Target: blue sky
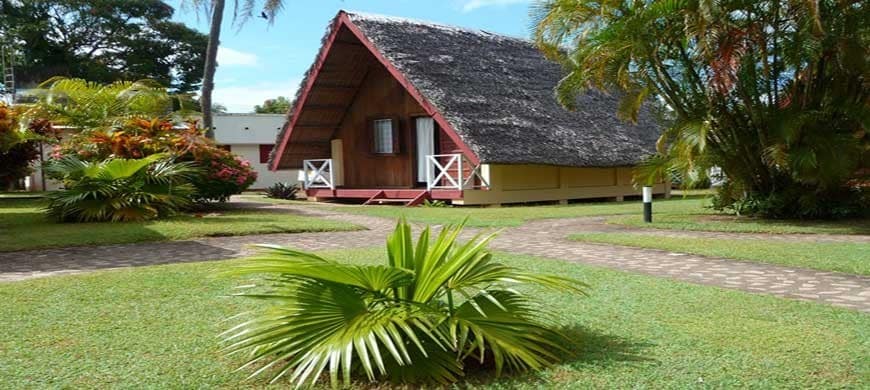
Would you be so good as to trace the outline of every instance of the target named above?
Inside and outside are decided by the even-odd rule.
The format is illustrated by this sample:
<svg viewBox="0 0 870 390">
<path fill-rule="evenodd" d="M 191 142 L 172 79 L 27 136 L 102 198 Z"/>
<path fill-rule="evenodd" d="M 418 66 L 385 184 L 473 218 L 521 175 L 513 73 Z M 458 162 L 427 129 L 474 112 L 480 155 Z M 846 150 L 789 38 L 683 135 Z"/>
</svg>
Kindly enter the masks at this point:
<svg viewBox="0 0 870 390">
<path fill-rule="evenodd" d="M 327 24 L 340 9 L 359 11 L 425 20 L 523 37 L 528 36 L 528 16 L 529 0 L 312 0 L 306 1 L 288 0 L 284 9 L 271 26 L 261 18 L 252 19 L 239 31 L 231 25 L 232 1 L 229 0 L 218 58 L 219 66 L 215 77 L 216 85 L 214 101 L 226 106 L 230 112 L 251 112 L 254 106 L 266 99 L 281 95 L 293 98 L 302 76 L 314 59 Z M 177 8 L 175 19 L 204 32 L 208 31 L 208 19 L 189 8 L 180 7 L 178 0 L 170 0 Z"/>
</svg>

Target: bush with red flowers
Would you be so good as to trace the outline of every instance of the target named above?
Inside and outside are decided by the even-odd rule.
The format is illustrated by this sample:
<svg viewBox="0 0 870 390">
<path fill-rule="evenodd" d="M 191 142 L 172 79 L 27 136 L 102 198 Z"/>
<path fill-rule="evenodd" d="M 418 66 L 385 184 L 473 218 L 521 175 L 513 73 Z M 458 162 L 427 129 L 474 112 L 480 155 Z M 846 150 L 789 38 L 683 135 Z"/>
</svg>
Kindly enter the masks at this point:
<svg viewBox="0 0 870 390">
<path fill-rule="evenodd" d="M 22 126 L 19 117 L 19 111 L 0 102 L 0 191 L 11 187 L 19 180 L 32 172 L 32 164 L 39 158 L 40 152 L 39 146 L 41 142 L 57 142 L 58 134 L 48 121 L 40 119 L 33 121 L 26 126 Z"/>
<path fill-rule="evenodd" d="M 203 173 L 195 178 L 192 183 L 197 188 L 193 199 L 199 202 L 226 201 L 231 195 L 240 193 L 253 184 L 257 176 L 250 163 L 227 151 L 217 147 L 212 141 L 205 137 L 203 132 L 192 123 L 182 128 L 176 127 L 170 122 L 162 119 L 131 119 L 120 126 L 107 129 L 94 129 L 81 132 L 71 137 L 52 151 L 52 158 L 59 158 L 72 155 L 87 161 L 96 161 L 112 158 L 140 158 L 158 153 L 169 153 L 178 162 L 190 161 L 196 163 L 201 169 Z"/>
</svg>

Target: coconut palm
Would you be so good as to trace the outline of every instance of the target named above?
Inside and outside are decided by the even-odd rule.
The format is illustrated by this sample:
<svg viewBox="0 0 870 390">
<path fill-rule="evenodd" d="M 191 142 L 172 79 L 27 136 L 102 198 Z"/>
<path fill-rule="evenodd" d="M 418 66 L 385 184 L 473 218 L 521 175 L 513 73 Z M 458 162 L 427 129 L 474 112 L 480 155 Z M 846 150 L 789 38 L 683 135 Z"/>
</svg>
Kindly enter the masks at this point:
<svg viewBox="0 0 870 390">
<path fill-rule="evenodd" d="M 202 10 L 210 19 L 209 41 L 207 47 L 205 59 L 203 81 L 200 99 L 203 125 L 209 138 L 214 138 L 213 129 L 212 113 L 213 105 L 212 96 L 214 88 L 214 80 L 217 64 L 217 54 L 220 42 L 221 29 L 226 0 L 183 0 L 193 4 L 195 8 Z M 239 28 L 252 18 L 257 7 L 261 10 L 259 16 L 265 18 L 271 23 L 277 14 L 283 7 L 284 0 L 241 0 L 234 1 L 233 22 Z"/>
<path fill-rule="evenodd" d="M 47 164 L 46 171 L 51 177 L 62 179 L 65 188 L 48 195 L 48 214 L 60 221 L 81 222 L 104 221 L 137 221 L 171 215 L 180 209 L 190 205 L 195 189 L 189 182 L 198 173 L 192 163 L 176 163 L 168 159 L 166 154 L 156 154 L 140 159 L 112 159 L 96 162 L 87 162 L 74 157 L 65 157 Z"/>
<path fill-rule="evenodd" d="M 170 95 L 165 88 L 152 80 L 120 81 L 108 84 L 102 84 L 74 78 L 55 77 L 41 84 L 37 89 L 30 91 L 31 95 L 37 99 L 35 103 L 28 106 L 24 116 L 30 118 L 48 118 L 55 124 L 81 129 L 89 129 L 116 126 L 132 117 L 167 117 L 173 114 L 181 116 L 190 114 L 190 107 L 185 96 Z"/>
<path fill-rule="evenodd" d="M 712 1 L 680 0 L 632 1 L 552 0 L 540 2 L 533 8 L 535 40 L 544 52 L 565 64 L 568 73 L 556 89 L 560 102 L 571 108 L 578 93 L 589 87 L 618 92 L 624 97 L 619 111 L 626 119 L 635 119 L 642 103 L 652 99 L 666 104 L 667 127 L 659 142 L 659 153 L 642 166 L 637 179 L 643 183 L 676 172 L 686 184 L 703 179 L 710 167 L 720 167 L 729 183 L 720 194 L 720 206 L 747 204 L 763 215 L 779 217 L 805 216 L 814 217 L 860 212 L 860 189 L 850 178 L 870 164 L 870 136 L 867 131 L 870 115 L 870 64 L 867 60 L 867 49 L 870 45 L 870 7 L 863 1 Z"/>
<path fill-rule="evenodd" d="M 246 353 L 249 358 L 243 367 L 256 367 L 251 376 L 269 372 L 274 381 L 286 376 L 297 386 L 314 385 L 326 371 L 332 384 L 349 383 L 357 373 L 371 380 L 388 379 L 396 383 L 427 382 L 451 383 L 462 375 L 466 363 L 491 364 L 498 375 L 505 369 L 521 371 L 539 369 L 557 361 L 565 352 L 566 339 L 553 327 L 553 313 L 514 287 L 541 286 L 569 293 L 583 293 L 584 284 L 571 279 L 520 270 L 495 261 L 485 247 L 495 235 L 477 236 L 466 243 L 456 242 L 463 225 L 445 227 L 434 238 L 429 228 L 424 229 L 414 244 L 409 224 L 401 220 L 387 240 L 388 259 L 384 265 L 349 265 L 313 254 L 275 246 L 262 246 L 258 257 L 246 260 L 230 273 L 236 275 L 257 275 L 247 291 L 237 295 L 258 299 L 267 305 L 246 321 L 224 333 L 225 351 L 231 354 Z"/>
</svg>

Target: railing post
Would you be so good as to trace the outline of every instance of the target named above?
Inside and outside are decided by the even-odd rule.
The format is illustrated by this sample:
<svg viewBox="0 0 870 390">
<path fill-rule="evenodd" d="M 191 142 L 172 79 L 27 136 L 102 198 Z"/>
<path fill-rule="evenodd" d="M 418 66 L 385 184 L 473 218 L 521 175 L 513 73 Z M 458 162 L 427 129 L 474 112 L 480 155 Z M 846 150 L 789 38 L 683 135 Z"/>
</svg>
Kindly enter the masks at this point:
<svg viewBox="0 0 870 390">
<path fill-rule="evenodd" d="M 431 160 L 435 159 L 433 155 L 427 155 L 426 162 L 426 173 L 427 191 L 431 192 L 433 185 L 433 179 L 432 175 L 433 165 Z"/>
<path fill-rule="evenodd" d="M 303 183 L 304 187 L 306 190 L 310 188 L 310 177 L 309 172 L 310 162 L 306 160 L 303 160 Z"/>
<path fill-rule="evenodd" d="M 329 187 L 332 191 L 333 190 L 335 189 L 334 174 L 333 170 L 332 159 L 326 159 L 325 163 L 329 170 Z"/>
<path fill-rule="evenodd" d="M 456 155 L 453 157 L 457 160 L 458 170 L 458 175 L 457 173 L 458 179 L 457 184 L 458 190 L 462 190 L 464 189 L 463 180 L 463 169 L 462 165 L 463 155 L 459 154 L 460 155 Z"/>
</svg>

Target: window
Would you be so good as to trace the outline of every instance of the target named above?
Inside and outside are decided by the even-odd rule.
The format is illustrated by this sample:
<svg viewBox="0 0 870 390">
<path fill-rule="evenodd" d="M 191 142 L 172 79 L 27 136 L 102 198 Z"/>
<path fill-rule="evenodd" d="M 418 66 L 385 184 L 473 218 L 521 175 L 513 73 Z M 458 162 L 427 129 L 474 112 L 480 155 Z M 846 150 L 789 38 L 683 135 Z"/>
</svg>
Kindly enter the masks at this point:
<svg viewBox="0 0 870 390">
<path fill-rule="evenodd" d="M 273 144 L 260 144 L 259 147 L 259 162 L 262 164 L 268 163 L 269 156 L 274 146 Z"/>
<path fill-rule="evenodd" d="M 397 153 L 396 133 L 393 119 L 377 119 L 372 122 L 373 136 L 373 153 L 380 154 L 392 154 Z"/>
</svg>

